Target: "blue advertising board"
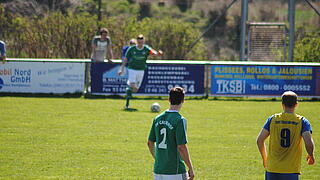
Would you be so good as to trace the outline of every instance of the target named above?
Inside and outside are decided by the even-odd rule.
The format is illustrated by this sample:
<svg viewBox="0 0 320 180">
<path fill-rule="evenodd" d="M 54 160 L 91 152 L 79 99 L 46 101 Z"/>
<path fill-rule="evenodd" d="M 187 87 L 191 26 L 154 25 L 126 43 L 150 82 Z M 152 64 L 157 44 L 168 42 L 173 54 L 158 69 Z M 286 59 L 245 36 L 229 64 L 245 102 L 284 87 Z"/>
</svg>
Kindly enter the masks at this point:
<svg viewBox="0 0 320 180">
<path fill-rule="evenodd" d="M 253 65 L 214 65 L 211 69 L 211 95 L 232 96 L 280 96 L 283 92 L 291 90 L 302 96 L 310 96 L 315 97 L 320 96 L 320 67 L 308 66 L 291 66 Z"/>
<path fill-rule="evenodd" d="M 136 95 L 149 95 L 164 96 L 168 95 L 169 89 L 176 86 L 180 86 L 184 88 L 187 96 L 201 96 L 205 94 L 204 81 L 204 65 L 184 64 L 149 64 L 147 69 L 145 71 L 143 80 L 140 88 Z M 124 95 L 127 85 L 128 73 L 127 70 L 124 76 L 119 76 L 117 73 L 120 67 L 120 64 L 94 63 L 91 66 L 91 90 L 92 94 L 119 95 Z"/>
</svg>

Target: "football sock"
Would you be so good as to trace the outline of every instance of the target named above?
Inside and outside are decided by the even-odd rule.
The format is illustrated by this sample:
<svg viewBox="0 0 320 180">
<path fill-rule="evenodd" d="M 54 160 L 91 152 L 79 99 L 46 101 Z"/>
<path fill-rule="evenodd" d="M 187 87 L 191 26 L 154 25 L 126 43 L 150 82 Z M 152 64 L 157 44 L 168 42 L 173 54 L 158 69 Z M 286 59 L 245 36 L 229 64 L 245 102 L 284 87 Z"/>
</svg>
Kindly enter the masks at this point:
<svg viewBox="0 0 320 180">
<path fill-rule="evenodd" d="M 127 87 L 126 89 L 126 93 L 127 97 L 131 98 L 132 96 L 132 90 L 134 90 L 130 87 Z"/>
<path fill-rule="evenodd" d="M 126 107 L 129 107 L 129 103 L 130 99 L 132 96 L 132 88 L 131 87 L 127 87 L 126 90 Z"/>
<path fill-rule="evenodd" d="M 126 97 L 126 103 L 125 107 L 128 108 L 129 106 L 129 102 L 130 98 L 128 97 Z"/>
</svg>

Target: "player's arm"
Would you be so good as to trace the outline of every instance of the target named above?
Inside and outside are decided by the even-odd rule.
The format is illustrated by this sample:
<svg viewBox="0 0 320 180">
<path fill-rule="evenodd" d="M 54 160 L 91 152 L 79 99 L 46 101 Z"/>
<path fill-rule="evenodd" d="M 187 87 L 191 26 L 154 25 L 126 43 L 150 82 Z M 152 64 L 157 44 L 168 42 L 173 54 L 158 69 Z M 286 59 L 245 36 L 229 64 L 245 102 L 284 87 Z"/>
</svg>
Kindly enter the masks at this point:
<svg viewBox="0 0 320 180">
<path fill-rule="evenodd" d="M 264 168 L 266 168 L 267 154 L 265 143 L 266 138 L 269 136 L 269 131 L 263 128 L 260 132 L 257 138 L 257 140 L 256 140 L 259 151 L 263 160 L 263 164 Z"/>
<path fill-rule="evenodd" d="M 155 142 L 148 140 L 148 143 L 147 144 L 150 152 L 154 159 L 155 159 Z"/>
<path fill-rule="evenodd" d="M 122 75 L 124 72 L 124 68 L 128 61 L 128 59 L 126 55 L 123 59 L 123 60 L 118 72 L 118 75 Z"/>
<path fill-rule="evenodd" d="M 124 72 L 124 68 L 127 63 L 129 58 L 131 55 L 131 51 L 132 51 L 130 47 L 125 54 L 124 59 L 123 57 L 122 66 L 121 64 L 120 68 L 118 72 L 118 75 L 122 75 Z"/>
<path fill-rule="evenodd" d="M 184 161 L 187 166 L 189 170 L 188 172 L 189 176 L 189 180 L 190 179 L 192 180 L 194 177 L 193 167 L 192 164 L 189 153 L 188 148 L 186 144 L 181 144 L 183 145 L 178 145 L 178 150 L 180 154 L 180 155 Z"/>
<path fill-rule="evenodd" d="M 111 40 L 112 39 L 108 38 L 107 53 L 108 56 L 107 59 L 109 63 L 112 63 L 113 56 L 112 45 Z"/>
<path fill-rule="evenodd" d="M 126 53 L 127 50 L 129 50 L 125 47 L 123 47 L 122 52 L 122 59 L 121 57 L 122 61 L 123 63 Z"/>
<path fill-rule="evenodd" d="M 148 140 L 147 144 L 150 152 L 154 159 L 155 159 L 155 145 L 156 139 L 155 128 L 154 121 L 153 121 L 149 134 Z"/>
<path fill-rule="evenodd" d="M 107 46 L 107 50 L 108 54 L 107 52 L 108 58 L 108 60 L 107 58 L 108 62 L 110 62 L 111 64 L 113 57 L 112 44 L 111 44 Z"/>
<path fill-rule="evenodd" d="M 5 44 L 3 44 L 1 48 L 1 52 L 0 53 L 1 53 L 0 60 L 2 60 L 3 65 L 6 61 L 6 51 Z"/>
<path fill-rule="evenodd" d="M 164 53 L 160 50 L 155 50 L 151 48 L 150 49 L 150 55 L 155 56 L 160 56 Z"/>
<path fill-rule="evenodd" d="M 189 179 L 193 180 L 192 179 L 194 178 L 194 173 L 192 164 L 189 153 L 187 145 L 187 137 L 186 133 L 187 127 L 186 121 L 184 118 L 177 124 L 176 133 L 176 141 L 178 146 L 178 150 L 180 154 L 180 155 L 189 169 L 188 173 L 189 175 Z"/>
<path fill-rule="evenodd" d="M 92 60 L 96 60 L 94 59 L 92 59 L 96 57 L 96 47 L 97 47 L 95 43 L 95 39 L 93 40 L 92 41 L 92 46 L 91 44 L 92 54 L 92 58 L 91 56 Z"/>
<path fill-rule="evenodd" d="M 1 57 L 0 55 L 0 60 L 2 60 L 3 65 L 6 61 L 6 55 L 2 55 Z"/>
<path fill-rule="evenodd" d="M 311 133 L 310 131 L 306 131 L 302 133 L 302 136 L 304 140 L 306 150 L 308 154 L 307 157 L 307 161 L 309 165 L 313 165 L 315 163 L 314 152 L 314 142 L 312 138 Z"/>
</svg>

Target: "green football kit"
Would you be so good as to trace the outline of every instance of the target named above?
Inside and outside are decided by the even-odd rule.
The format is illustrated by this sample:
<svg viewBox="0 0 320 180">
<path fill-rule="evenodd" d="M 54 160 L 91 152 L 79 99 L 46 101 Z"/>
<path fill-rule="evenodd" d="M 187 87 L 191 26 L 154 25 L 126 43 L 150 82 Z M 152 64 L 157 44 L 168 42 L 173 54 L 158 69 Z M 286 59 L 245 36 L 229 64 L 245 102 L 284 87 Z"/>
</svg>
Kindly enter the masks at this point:
<svg viewBox="0 0 320 180">
<path fill-rule="evenodd" d="M 142 45 L 144 46 L 140 49 L 135 45 L 136 46 L 131 46 L 127 51 L 125 55 L 125 56 L 128 60 L 128 71 L 129 75 L 128 80 L 128 85 L 129 87 L 126 88 L 126 103 L 125 108 L 129 108 L 129 101 L 132 96 L 132 88 L 130 87 L 130 83 L 135 83 L 137 88 L 139 88 L 143 80 L 144 72 L 144 71 L 147 67 L 147 63 L 146 62 L 149 55 L 152 54 L 152 48 L 147 45 Z"/>
<path fill-rule="evenodd" d="M 129 69 L 138 70 L 145 70 L 147 66 L 146 62 L 148 57 L 152 52 L 151 53 L 151 49 L 148 45 L 144 45 L 140 50 L 137 46 L 131 46 L 127 51 L 125 57 L 130 60 L 128 63 L 128 67 Z"/>
<path fill-rule="evenodd" d="M 176 174 L 181 174 L 186 173 L 186 168 L 183 160 L 182 159 L 178 150 L 178 145 L 188 144 L 187 143 L 186 126 L 186 122 L 185 118 L 180 115 L 178 111 L 167 110 L 156 117 L 153 122 L 150 132 L 149 137 L 149 141 L 156 142 L 155 152 L 154 173 L 157 174 L 171 175 Z"/>
</svg>

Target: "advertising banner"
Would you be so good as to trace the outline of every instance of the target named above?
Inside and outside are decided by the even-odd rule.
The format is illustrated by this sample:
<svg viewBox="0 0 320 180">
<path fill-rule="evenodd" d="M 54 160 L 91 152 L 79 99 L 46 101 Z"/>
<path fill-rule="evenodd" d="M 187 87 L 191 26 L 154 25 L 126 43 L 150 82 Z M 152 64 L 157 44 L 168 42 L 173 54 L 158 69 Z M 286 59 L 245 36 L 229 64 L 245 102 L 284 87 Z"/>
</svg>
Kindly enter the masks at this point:
<svg viewBox="0 0 320 180">
<path fill-rule="evenodd" d="M 139 90 L 137 94 L 144 95 L 154 95 L 158 96 L 167 95 L 170 88 L 177 86 L 180 86 L 184 88 L 186 92 L 186 95 L 193 96 L 204 95 L 204 65 L 172 64 L 149 64 L 147 69 L 145 71 L 143 80 Z M 127 69 L 124 76 L 119 76 L 117 73 L 120 67 L 120 64 L 93 63 L 91 65 L 91 91 L 93 94 L 120 95 L 124 95 L 127 86 L 128 74 Z"/>
<path fill-rule="evenodd" d="M 0 92 L 15 93 L 74 93 L 83 92 L 84 88 L 84 64 L 80 63 L 69 63 L 37 62 L 8 62 L 5 64 L 0 64 Z"/>
<path fill-rule="evenodd" d="M 320 67 L 306 66 L 280 66 L 258 65 L 213 65 L 211 69 L 211 95 L 224 95 L 243 96 L 278 96 L 287 91 L 293 91 L 302 96 L 311 96 L 313 97 L 320 96 Z"/>
</svg>

